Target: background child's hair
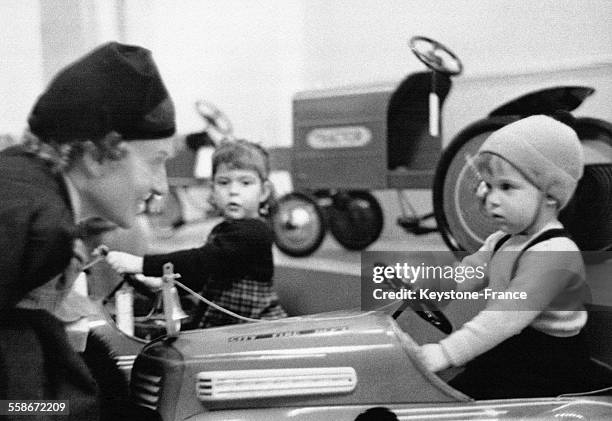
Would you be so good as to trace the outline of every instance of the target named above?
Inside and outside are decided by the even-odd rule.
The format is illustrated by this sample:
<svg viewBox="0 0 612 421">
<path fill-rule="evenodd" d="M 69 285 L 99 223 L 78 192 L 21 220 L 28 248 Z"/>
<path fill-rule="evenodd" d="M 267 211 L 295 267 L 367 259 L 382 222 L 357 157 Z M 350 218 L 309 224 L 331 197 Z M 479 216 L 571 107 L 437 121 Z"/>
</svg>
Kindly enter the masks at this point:
<svg viewBox="0 0 612 421">
<path fill-rule="evenodd" d="M 212 174 L 214 178 L 220 164 L 224 164 L 232 169 L 239 169 L 254 170 L 259 176 L 262 181 L 268 180 L 270 170 L 269 157 L 268 153 L 261 145 L 242 139 L 227 141 L 222 142 L 216 149 L 212 157 Z"/>
<path fill-rule="evenodd" d="M 225 141 L 217 147 L 212 157 L 212 177 L 214 178 L 220 165 L 224 164 L 230 169 L 251 170 L 256 172 L 263 183 L 269 181 L 270 165 L 269 154 L 261 145 L 242 139 Z M 273 187 L 271 184 L 271 193 L 266 201 L 260 205 L 260 215 L 267 215 L 275 200 Z"/>
</svg>

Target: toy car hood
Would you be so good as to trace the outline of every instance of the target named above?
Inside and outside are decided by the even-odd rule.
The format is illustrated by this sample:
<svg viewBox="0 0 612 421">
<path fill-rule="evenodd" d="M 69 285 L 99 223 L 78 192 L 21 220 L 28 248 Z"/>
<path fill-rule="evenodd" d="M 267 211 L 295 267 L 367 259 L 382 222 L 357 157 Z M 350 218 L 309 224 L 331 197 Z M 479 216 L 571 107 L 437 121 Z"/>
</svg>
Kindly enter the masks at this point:
<svg viewBox="0 0 612 421">
<path fill-rule="evenodd" d="M 416 344 L 410 337 L 403 333 L 389 316 L 376 312 L 338 312 L 319 315 L 186 332 L 172 342 L 160 340 L 146 346 L 136 360 L 132 374 L 132 393 L 137 403 L 160 412 L 167 419 L 184 419 L 207 410 L 283 407 L 311 407 L 331 405 L 359 405 L 381 402 L 389 404 L 412 402 L 422 403 L 467 401 L 469 398 L 450 387 L 436 376 L 426 370 L 415 356 Z"/>
</svg>

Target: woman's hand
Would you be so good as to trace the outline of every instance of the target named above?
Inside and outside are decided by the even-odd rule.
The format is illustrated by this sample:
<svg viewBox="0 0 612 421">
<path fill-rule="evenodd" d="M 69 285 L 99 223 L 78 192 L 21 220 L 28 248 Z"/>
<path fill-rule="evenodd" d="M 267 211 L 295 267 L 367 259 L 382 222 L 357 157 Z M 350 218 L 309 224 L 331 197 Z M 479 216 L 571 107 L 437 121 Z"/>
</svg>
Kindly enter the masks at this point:
<svg viewBox="0 0 612 421">
<path fill-rule="evenodd" d="M 437 344 L 425 344 L 420 347 L 417 355 L 427 369 L 433 372 L 438 372 L 450 367 L 450 363 L 441 345 L 436 343 Z"/>
<path fill-rule="evenodd" d="M 142 273 L 143 267 L 143 257 L 134 255 L 127 253 L 115 251 L 109 251 L 106 257 L 106 261 L 113 269 L 119 273 Z"/>
</svg>

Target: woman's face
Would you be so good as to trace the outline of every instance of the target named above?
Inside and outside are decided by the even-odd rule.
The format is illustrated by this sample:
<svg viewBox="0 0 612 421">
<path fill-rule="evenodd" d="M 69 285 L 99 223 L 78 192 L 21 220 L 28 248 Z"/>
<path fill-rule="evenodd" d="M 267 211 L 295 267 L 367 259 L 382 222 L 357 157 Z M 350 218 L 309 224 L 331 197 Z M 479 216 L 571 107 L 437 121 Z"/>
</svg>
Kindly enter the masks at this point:
<svg viewBox="0 0 612 421">
<path fill-rule="evenodd" d="M 123 228 L 130 228 L 134 223 L 136 215 L 142 211 L 144 201 L 152 194 L 166 194 L 168 189 L 165 163 L 174 154 L 174 145 L 171 138 L 163 139 L 124 142 L 118 145 L 125 151 L 123 158 L 119 160 L 104 160 L 100 165 L 100 174 L 92 179 L 84 194 L 97 215 L 114 223 Z"/>
</svg>

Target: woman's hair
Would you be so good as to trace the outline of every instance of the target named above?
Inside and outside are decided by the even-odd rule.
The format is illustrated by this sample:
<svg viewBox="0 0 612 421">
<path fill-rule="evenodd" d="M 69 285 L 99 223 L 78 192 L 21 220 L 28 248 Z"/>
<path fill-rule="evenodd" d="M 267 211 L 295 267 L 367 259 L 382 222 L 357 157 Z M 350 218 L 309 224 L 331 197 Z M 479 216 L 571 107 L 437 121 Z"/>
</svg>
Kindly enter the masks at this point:
<svg viewBox="0 0 612 421">
<path fill-rule="evenodd" d="M 270 172 L 269 154 L 261 145 L 242 139 L 224 141 L 217 147 L 212 157 L 212 175 L 213 179 L 222 163 L 230 169 L 251 170 L 257 173 L 262 183 L 267 182 Z M 260 214 L 267 215 L 274 202 L 274 191 L 272 190 L 267 200 L 260 205 Z"/>
<path fill-rule="evenodd" d="M 22 143 L 25 150 L 43 160 L 51 167 L 54 172 L 61 172 L 68 169 L 88 150 L 93 154 L 94 158 L 100 162 L 106 159 L 113 160 L 120 160 L 126 153 L 117 146 L 122 140 L 121 136 L 114 132 L 110 132 L 106 136 L 96 139 L 73 139 L 60 141 L 53 139 L 42 139 L 26 129 L 23 135 Z"/>
<path fill-rule="evenodd" d="M 12 135 L 8 134 L 0 134 L 0 150 L 2 150 L 11 146 L 15 145 L 19 143 Z"/>
</svg>

